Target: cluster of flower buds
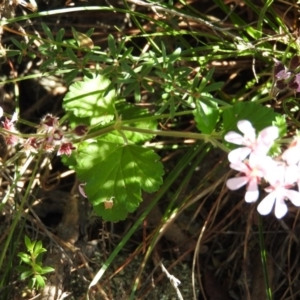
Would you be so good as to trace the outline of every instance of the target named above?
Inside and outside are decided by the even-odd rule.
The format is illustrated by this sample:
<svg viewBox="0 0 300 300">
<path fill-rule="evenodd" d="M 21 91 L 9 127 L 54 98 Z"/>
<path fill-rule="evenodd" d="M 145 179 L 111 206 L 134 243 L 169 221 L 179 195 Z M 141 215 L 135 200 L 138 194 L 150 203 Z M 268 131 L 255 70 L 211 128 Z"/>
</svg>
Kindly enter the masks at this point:
<svg viewBox="0 0 300 300">
<path fill-rule="evenodd" d="M 281 62 L 277 61 L 275 63 L 274 74 L 275 84 L 278 89 L 282 91 L 283 90 L 292 90 L 298 92 L 300 92 L 300 72 L 299 68 L 300 64 L 300 57 L 298 56 L 294 56 L 290 61 L 289 67 L 287 69 Z"/>
<path fill-rule="evenodd" d="M 228 156 L 231 168 L 240 172 L 237 177 L 228 179 L 226 183 L 227 187 L 231 190 L 236 190 L 245 185 L 246 187 L 245 201 L 249 203 L 256 202 L 259 198 L 259 185 L 265 185 L 265 191 L 269 194 L 261 200 L 257 207 L 258 212 L 262 215 L 266 215 L 270 213 L 275 203 L 275 215 L 278 219 L 283 217 L 288 211 L 286 200 L 290 200 L 295 206 L 300 207 L 300 136 L 295 137 L 291 144 L 279 157 L 273 158 L 268 155 L 270 149 L 279 135 L 277 126 L 271 126 L 264 129 L 257 135 L 255 130 L 250 122 L 246 120 L 242 120 L 237 123 L 238 128 L 243 134 L 232 131 L 227 133 L 224 138 L 228 142 L 243 146 L 230 152 Z"/>
<path fill-rule="evenodd" d="M 31 153 L 36 153 L 40 151 L 44 153 L 51 153 L 57 150 L 57 155 L 64 155 L 71 156 L 72 151 L 76 149 L 70 141 L 66 138 L 65 133 L 62 129 L 58 118 L 48 114 L 41 120 L 40 124 L 37 129 L 37 133 L 34 137 L 30 137 L 26 139 L 19 133 L 15 127 L 15 124 L 17 120 L 17 114 L 15 113 L 10 120 L 5 117 L 5 119 L 2 123 L 4 129 L 2 132 L 6 142 L 9 145 L 14 145 L 21 144 L 23 151 L 28 155 Z M 3 115 L 3 111 L 0 106 L 0 119 Z M 83 130 L 82 128 L 79 128 L 81 134 Z M 78 131 L 75 130 L 75 135 Z M 85 126 L 84 124 L 79 126 Z"/>
</svg>

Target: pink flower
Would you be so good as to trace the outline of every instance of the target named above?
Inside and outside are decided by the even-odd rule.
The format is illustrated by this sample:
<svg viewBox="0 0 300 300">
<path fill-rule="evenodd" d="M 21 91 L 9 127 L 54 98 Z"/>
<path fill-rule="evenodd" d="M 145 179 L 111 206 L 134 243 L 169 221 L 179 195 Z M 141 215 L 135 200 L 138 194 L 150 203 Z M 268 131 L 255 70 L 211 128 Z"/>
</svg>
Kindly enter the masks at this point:
<svg viewBox="0 0 300 300">
<path fill-rule="evenodd" d="M 11 119 L 12 120 L 10 120 L 6 118 L 5 119 L 2 123 L 4 129 L 11 132 L 11 134 L 6 134 L 5 139 L 7 144 L 10 145 L 15 145 L 22 140 L 15 134 L 19 132 L 17 130 L 15 127 L 14 123 L 18 120 L 17 113 L 14 113 Z M 3 111 L 2 109 L 2 113 L 3 115 Z"/>
<path fill-rule="evenodd" d="M 41 143 L 41 147 L 40 149 L 46 153 L 52 153 L 55 149 L 55 145 L 54 147 L 53 143 L 49 143 L 45 141 L 46 142 Z"/>
<path fill-rule="evenodd" d="M 18 136 L 11 134 L 9 134 L 5 136 L 5 140 L 7 144 L 7 145 L 11 145 L 14 146 L 18 144 L 21 140 Z"/>
<path fill-rule="evenodd" d="M 277 80 L 283 80 L 287 79 L 291 77 L 291 72 L 290 72 L 285 69 L 280 71 L 275 75 L 275 76 Z"/>
<path fill-rule="evenodd" d="M 249 203 L 257 201 L 259 194 L 258 183 L 259 185 L 260 181 L 265 175 L 269 167 L 275 163 L 270 157 L 264 157 L 251 154 L 248 162 L 241 162 L 231 163 L 230 166 L 231 168 L 243 173 L 243 176 L 228 179 L 226 183 L 227 187 L 231 190 L 236 190 L 245 185 L 247 185 L 245 197 L 245 201 Z"/>
<path fill-rule="evenodd" d="M 270 213 L 275 203 L 275 216 L 279 219 L 283 217 L 287 212 L 287 206 L 285 200 L 288 199 L 296 206 L 300 206 L 300 193 L 294 190 L 289 189 L 293 187 L 298 174 L 296 166 L 287 166 L 283 165 L 277 165 L 277 167 L 269 170 L 266 178 L 269 182 L 270 186 L 264 190 L 269 193 L 259 204 L 257 208 L 258 212 L 262 215 L 266 215 Z"/>
<path fill-rule="evenodd" d="M 255 130 L 250 122 L 246 120 L 242 120 L 237 123 L 238 128 L 244 135 L 231 131 L 226 134 L 224 138 L 227 142 L 233 143 L 239 145 L 243 145 L 246 147 L 241 147 L 231 151 L 228 155 L 228 160 L 232 163 L 244 160 L 250 153 L 252 153 L 263 156 L 266 155 L 273 144 L 275 139 L 279 136 L 278 128 L 275 126 L 271 126 L 264 129 L 260 132 L 257 138 Z"/>
<path fill-rule="evenodd" d="M 48 114 L 43 118 L 42 118 L 41 122 L 37 129 L 37 132 L 42 134 L 45 133 L 48 137 L 48 142 L 50 142 L 52 141 L 54 137 L 53 137 L 56 130 L 61 130 L 59 129 L 60 127 L 59 120 L 58 118 L 51 115 L 52 114 Z"/>
<path fill-rule="evenodd" d="M 57 153 L 57 155 L 61 155 L 64 154 L 68 156 L 69 156 L 73 153 L 71 152 L 77 148 L 75 147 L 74 147 L 72 143 L 68 142 L 66 143 L 61 144 L 61 145 Z"/>
<path fill-rule="evenodd" d="M 59 126 L 59 120 L 56 116 L 55 118 L 52 114 L 48 114 L 42 119 L 41 123 L 42 125 L 46 125 L 46 126 L 54 128 L 58 128 Z"/>
<path fill-rule="evenodd" d="M 32 137 L 31 137 L 26 140 L 24 140 L 22 146 L 23 146 L 23 150 L 26 154 L 26 156 L 28 156 L 32 153 L 37 153 L 38 146 L 36 138 Z"/>
</svg>

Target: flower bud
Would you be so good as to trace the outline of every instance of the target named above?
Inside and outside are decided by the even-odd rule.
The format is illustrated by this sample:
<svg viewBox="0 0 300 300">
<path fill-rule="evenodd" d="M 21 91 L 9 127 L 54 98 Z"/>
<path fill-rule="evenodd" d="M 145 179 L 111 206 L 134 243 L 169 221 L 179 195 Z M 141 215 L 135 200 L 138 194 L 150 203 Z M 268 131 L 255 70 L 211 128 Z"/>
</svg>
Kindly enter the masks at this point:
<svg viewBox="0 0 300 300">
<path fill-rule="evenodd" d="M 74 133 L 78 136 L 84 136 L 88 131 L 88 126 L 84 124 L 82 124 L 77 126 L 76 126 L 74 130 Z"/>
</svg>

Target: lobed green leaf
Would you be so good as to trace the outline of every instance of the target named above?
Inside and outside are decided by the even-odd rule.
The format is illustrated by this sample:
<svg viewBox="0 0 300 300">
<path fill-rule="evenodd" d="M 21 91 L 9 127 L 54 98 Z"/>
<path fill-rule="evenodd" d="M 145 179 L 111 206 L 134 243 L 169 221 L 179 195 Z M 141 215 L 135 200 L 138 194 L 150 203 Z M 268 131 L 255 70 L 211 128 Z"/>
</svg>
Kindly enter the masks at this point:
<svg viewBox="0 0 300 300">
<path fill-rule="evenodd" d="M 81 181 L 86 182 L 85 190 L 88 197 L 94 206 L 95 211 L 106 220 L 113 221 L 117 221 L 125 218 L 129 212 L 133 212 L 138 206 L 142 200 L 141 191 L 152 192 L 157 191 L 159 187 L 162 183 L 163 167 L 159 160 L 159 156 L 152 150 L 135 145 L 120 143 L 119 136 L 108 134 L 101 139 L 86 146 L 77 153 L 77 165 L 74 169 L 77 171 L 78 177 Z M 110 210 L 105 208 L 105 202 L 110 199 L 113 199 L 113 206 Z"/>
<path fill-rule="evenodd" d="M 69 91 L 66 95 L 64 99 L 63 105 L 66 110 L 72 112 L 77 117 L 83 118 L 90 117 L 91 125 L 98 124 L 105 124 L 111 121 L 114 117 L 114 104 L 116 95 L 114 90 L 110 88 L 110 80 L 101 75 L 93 75 L 95 76 L 91 79 L 85 76 L 83 80 L 84 81 L 76 82 L 70 86 Z"/>
</svg>

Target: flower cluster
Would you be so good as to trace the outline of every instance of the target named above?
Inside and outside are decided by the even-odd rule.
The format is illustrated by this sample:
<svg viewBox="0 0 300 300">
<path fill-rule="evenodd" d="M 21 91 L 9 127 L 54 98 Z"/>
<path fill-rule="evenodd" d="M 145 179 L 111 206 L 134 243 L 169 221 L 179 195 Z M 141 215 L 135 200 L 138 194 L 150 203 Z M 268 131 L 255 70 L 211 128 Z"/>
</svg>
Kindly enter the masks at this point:
<svg viewBox="0 0 300 300">
<path fill-rule="evenodd" d="M 300 207 L 300 137 L 296 137 L 289 147 L 283 153 L 280 157 L 272 158 L 267 154 L 279 135 L 277 126 L 271 126 L 264 129 L 256 136 L 255 130 L 250 122 L 246 120 L 242 120 L 237 123 L 238 128 L 244 135 L 232 131 L 227 133 L 224 138 L 226 141 L 243 146 L 230 152 L 228 156 L 231 168 L 240 172 L 238 177 L 228 179 L 226 183 L 227 187 L 231 190 L 236 190 L 245 185 L 246 187 L 245 201 L 249 203 L 258 201 L 259 195 L 259 185 L 266 182 L 268 186 L 264 189 L 268 194 L 258 205 L 257 210 L 262 215 L 266 215 L 270 213 L 275 203 L 275 217 L 282 218 L 287 212 L 286 199 L 290 200 L 295 206 Z"/>
<path fill-rule="evenodd" d="M 51 115 L 52 114 L 48 114 L 42 119 L 37 131 L 38 133 L 43 135 L 43 138 L 40 138 L 39 143 L 41 149 L 45 152 L 53 152 L 57 148 L 57 155 L 61 155 L 64 154 L 70 157 L 72 151 L 76 149 L 70 141 L 65 138 L 64 133 L 60 126 L 58 118 Z"/>
<path fill-rule="evenodd" d="M 28 155 L 31 153 L 36 153 L 39 151 L 50 153 L 56 151 L 58 156 L 64 154 L 70 156 L 72 151 L 76 149 L 73 145 L 65 136 L 65 134 L 60 125 L 58 118 L 48 114 L 42 119 L 40 124 L 37 129 L 38 134 L 28 138 L 23 138 L 21 134 L 17 130 L 15 127 L 15 124 L 17 120 L 17 115 L 15 112 L 10 121 L 6 116 L 2 123 L 3 129 L 2 133 L 4 137 L 7 144 L 10 145 L 16 146 L 17 144 L 21 144 L 23 151 Z M 0 106 L 0 119 L 3 115 L 3 111 Z"/>
<path fill-rule="evenodd" d="M 277 61 L 275 62 L 274 75 L 275 83 L 276 87 L 280 90 L 284 90 L 288 89 L 293 90 L 297 92 L 300 92 L 300 72 L 299 68 L 300 64 L 300 57 L 298 56 L 294 56 L 291 60 L 288 68 L 285 67 L 282 63 Z"/>
</svg>

